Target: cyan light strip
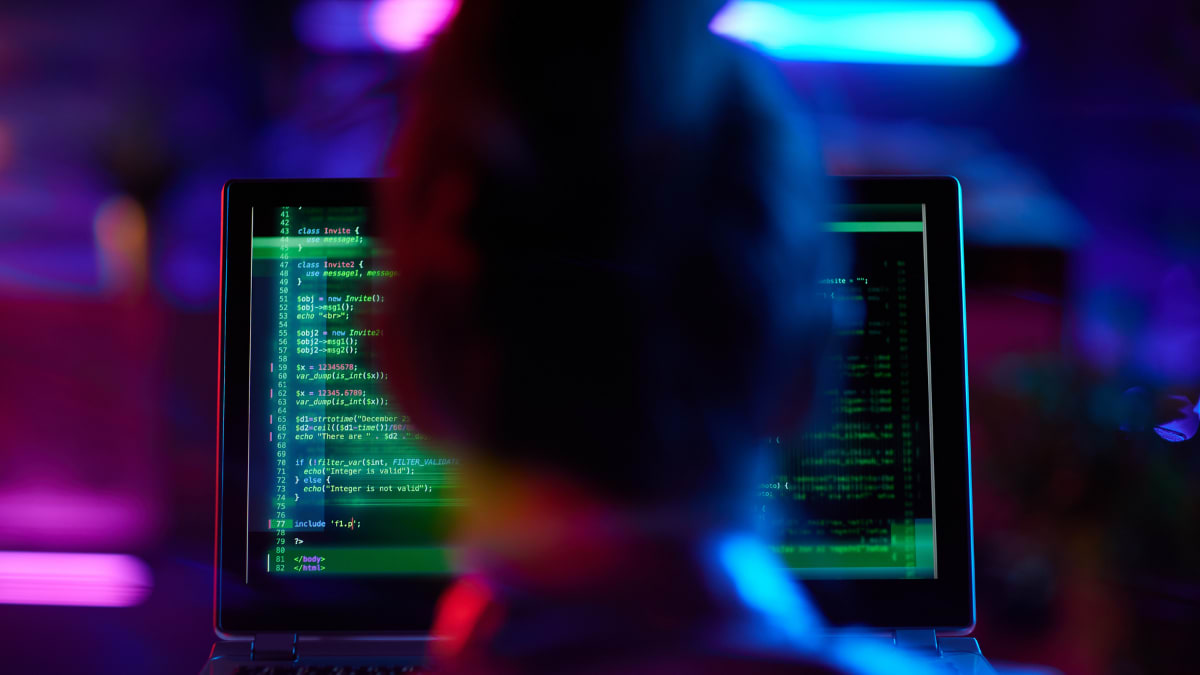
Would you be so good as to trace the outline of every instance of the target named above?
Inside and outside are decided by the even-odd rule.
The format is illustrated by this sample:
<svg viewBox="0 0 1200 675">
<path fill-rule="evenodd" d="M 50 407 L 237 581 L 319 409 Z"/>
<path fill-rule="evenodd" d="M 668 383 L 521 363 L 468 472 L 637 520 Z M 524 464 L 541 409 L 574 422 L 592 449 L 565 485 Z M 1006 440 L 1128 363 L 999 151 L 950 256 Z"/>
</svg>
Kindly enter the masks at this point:
<svg viewBox="0 0 1200 675">
<path fill-rule="evenodd" d="M 720 11 L 709 26 L 716 33 L 758 48 L 777 58 L 791 60 L 969 66 L 995 66 L 1010 61 L 1020 47 L 1020 37 L 992 2 L 939 0 L 913 1 L 829 1 L 781 0 L 773 1 L 733 0 Z"/>
</svg>

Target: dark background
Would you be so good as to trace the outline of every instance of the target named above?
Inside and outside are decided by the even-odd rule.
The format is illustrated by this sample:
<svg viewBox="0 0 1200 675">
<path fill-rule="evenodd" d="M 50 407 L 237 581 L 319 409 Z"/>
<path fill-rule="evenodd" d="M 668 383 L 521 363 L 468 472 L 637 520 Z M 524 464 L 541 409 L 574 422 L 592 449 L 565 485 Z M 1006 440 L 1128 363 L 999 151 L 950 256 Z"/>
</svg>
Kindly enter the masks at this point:
<svg viewBox="0 0 1200 675">
<path fill-rule="evenodd" d="M 780 66 L 814 113 L 831 173 L 954 173 L 963 183 L 967 244 L 967 304 L 975 465 L 979 622 L 976 634 L 995 661 L 1042 664 L 1069 673 L 1187 673 L 1200 621 L 1200 442 L 1186 434 L 1200 387 L 1200 7 L 1195 0 L 1017 2 L 998 2 L 1023 41 L 1011 63 L 987 68 L 786 62 Z M 219 187 L 229 177 L 374 176 L 405 105 L 395 94 L 414 72 L 417 56 L 374 50 L 317 49 L 302 42 L 301 4 L 214 0 L 198 3 L 115 0 L 105 3 L 6 1 L 0 11 L 0 319 L 4 393 L 0 405 L 0 551 L 80 551 L 131 554 L 149 566 L 150 589 L 142 602 L 126 609 L 0 604 L 6 671 L 41 663 L 46 671 L 194 672 L 210 645 Z M 1140 403 L 1132 388 L 1141 387 L 1148 402 L 1173 394 L 1182 441 L 1168 443 L 1130 414 Z M 14 582 L 0 566 L 0 594 Z"/>
</svg>

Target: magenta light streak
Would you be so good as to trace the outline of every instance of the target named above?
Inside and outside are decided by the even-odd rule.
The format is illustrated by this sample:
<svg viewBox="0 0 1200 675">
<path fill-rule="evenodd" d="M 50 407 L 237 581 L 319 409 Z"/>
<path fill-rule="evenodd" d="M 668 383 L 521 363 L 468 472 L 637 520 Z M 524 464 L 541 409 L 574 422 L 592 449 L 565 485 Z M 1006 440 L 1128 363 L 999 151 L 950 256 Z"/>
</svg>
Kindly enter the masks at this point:
<svg viewBox="0 0 1200 675">
<path fill-rule="evenodd" d="M 458 0 L 376 0 L 369 9 L 369 30 L 376 44 L 385 49 L 395 51 L 416 51 L 427 45 L 431 38 L 441 30 L 457 12 L 459 4 Z"/>
<path fill-rule="evenodd" d="M 55 485 L 15 485 L 8 483 L 0 486 L 0 547 L 17 548 L 35 547 L 58 548 L 98 548 L 131 547 L 140 545 L 155 534 L 160 526 L 155 495 L 99 494 Z"/>
<path fill-rule="evenodd" d="M 138 605 L 147 597 L 152 586 L 151 574 L 146 564 L 136 557 L 118 554 L 0 551 L 0 604 L 123 607 Z"/>
</svg>

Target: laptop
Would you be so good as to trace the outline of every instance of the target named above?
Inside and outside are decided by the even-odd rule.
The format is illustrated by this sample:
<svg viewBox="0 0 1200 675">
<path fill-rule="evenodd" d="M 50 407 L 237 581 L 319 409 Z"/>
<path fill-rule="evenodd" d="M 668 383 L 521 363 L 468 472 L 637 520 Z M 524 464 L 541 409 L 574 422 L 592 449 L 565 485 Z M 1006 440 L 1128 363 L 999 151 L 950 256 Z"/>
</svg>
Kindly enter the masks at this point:
<svg viewBox="0 0 1200 675">
<path fill-rule="evenodd" d="M 219 420 L 214 597 L 215 643 L 203 674 L 307 672 L 303 668 L 340 666 L 351 672 L 421 671 L 437 599 L 455 572 L 448 532 L 462 498 L 454 491 L 458 462 L 429 451 L 422 436 L 391 403 L 377 355 L 381 345 L 371 319 L 388 308 L 384 284 L 393 271 L 383 261 L 371 208 L 373 182 L 363 180 L 234 180 L 224 185 L 222 212 Z M 824 392 L 824 420 L 794 438 L 775 438 L 779 464 L 758 493 L 764 525 L 779 534 L 773 549 L 806 587 L 834 631 L 861 631 L 896 647 L 919 652 L 961 672 L 992 672 L 970 634 L 975 616 L 960 186 L 950 177 L 839 177 L 836 215 L 826 226 L 855 252 L 852 261 L 815 289 L 832 302 L 838 351 L 829 365 L 843 377 Z"/>
</svg>

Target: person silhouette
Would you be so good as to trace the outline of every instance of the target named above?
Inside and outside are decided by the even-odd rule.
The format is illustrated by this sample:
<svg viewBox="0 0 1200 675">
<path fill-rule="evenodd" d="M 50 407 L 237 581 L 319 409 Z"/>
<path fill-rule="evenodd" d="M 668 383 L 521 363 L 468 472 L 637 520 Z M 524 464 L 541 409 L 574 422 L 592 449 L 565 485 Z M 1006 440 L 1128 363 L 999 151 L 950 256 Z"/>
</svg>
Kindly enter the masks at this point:
<svg viewBox="0 0 1200 675">
<path fill-rule="evenodd" d="M 770 455 L 762 439 L 795 430 L 809 412 L 831 321 L 814 288 L 823 266 L 841 255 L 820 228 L 827 200 L 816 137 L 778 73 L 750 51 L 711 35 L 706 26 L 720 2 L 671 0 L 577 4 L 540 1 L 467 0 L 428 52 L 377 198 L 397 271 L 388 293 L 385 359 L 395 396 L 418 428 L 463 459 L 465 488 L 472 500 L 460 529 L 468 572 L 445 594 L 435 625 L 434 661 L 445 671 L 466 673 L 659 672 L 816 673 L 898 669 L 887 657 L 823 637 L 820 617 L 755 532 L 752 499 Z"/>
</svg>

